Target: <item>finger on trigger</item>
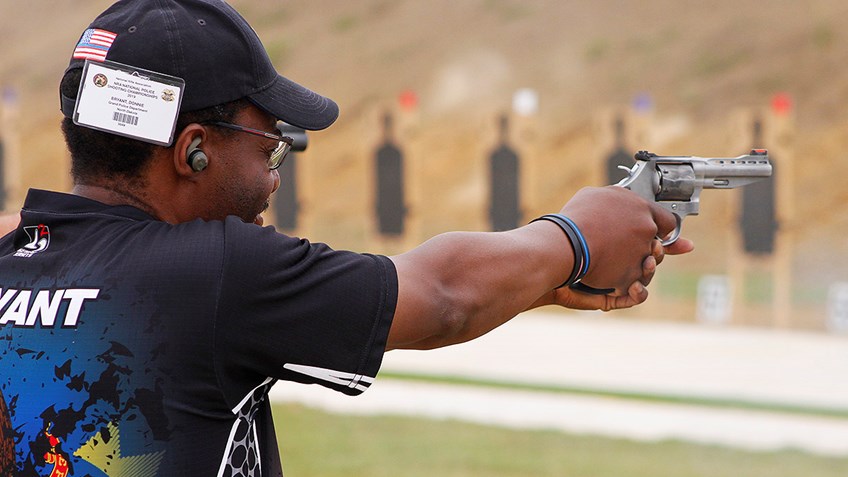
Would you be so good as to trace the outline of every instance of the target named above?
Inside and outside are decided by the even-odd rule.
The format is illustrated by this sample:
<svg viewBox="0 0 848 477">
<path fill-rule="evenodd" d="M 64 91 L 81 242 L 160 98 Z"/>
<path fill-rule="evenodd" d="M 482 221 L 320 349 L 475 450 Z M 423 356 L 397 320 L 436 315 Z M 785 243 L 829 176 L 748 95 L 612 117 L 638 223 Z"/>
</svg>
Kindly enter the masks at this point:
<svg viewBox="0 0 848 477">
<path fill-rule="evenodd" d="M 667 238 L 677 227 L 678 222 L 674 214 L 661 206 L 655 202 L 649 202 L 649 204 L 653 218 L 658 230 L 657 236 L 661 238 Z"/>
</svg>

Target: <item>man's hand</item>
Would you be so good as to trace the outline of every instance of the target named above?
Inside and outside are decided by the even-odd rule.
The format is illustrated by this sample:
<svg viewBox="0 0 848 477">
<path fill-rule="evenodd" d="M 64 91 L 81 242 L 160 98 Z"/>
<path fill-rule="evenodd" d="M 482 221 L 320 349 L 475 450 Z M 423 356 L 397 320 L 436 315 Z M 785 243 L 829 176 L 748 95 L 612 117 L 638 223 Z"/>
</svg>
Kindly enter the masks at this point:
<svg viewBox="0 0 848 477">
<path fill-rule="evenodd" d="M 585 285 L 595 288 L 616 288 L 618 295 L 629 294 L 631 284 L 642 279 L 641 262 L 656 252 L 651 240 L 656 237 L 664 237 L 674 230 L 677 222 L 673 214 L 654 202 L 647 201 L 631 191 L 614 185 L 601 188 L 583 188 L 563 207 L 561 212 L 575 222 L 584 236 L 590 250 L 590 268 L 582 280 Z M 679 246 L 670 250 L 684 253 L 688 250 Z"/>
<path fill-rule="evenodd" d="M 663 259 L 666 254 L 675 255 L 691 252 L 694 248 L 694 244 L 690 240 L 681 238 L 667 247 L 663 247 L 658 239 L 654 241 L 652 254 L 643 261 L 643 276 L 629 286 L 626 294 L 592 295 L 576 291 L 566 287 L 555 290 L 554 303 L 568 308 L 580 310 L 598 310 L 607 311 L 632 307 L 644 302 L 648 296 L 647 286 L 652 279 L 658 265 Z"/>
<path fill-rule="evenodd" d="M 628 287 L 626 294 L 613 293 L 606 295 L 594 295 L 581 292 L 565 287 L 554 290 L 542 297 L 530 307 L 530 309 L 545 305 L 557 305 L 576 310 L 597 310 L 608 311 L 633 307 L 646 301 L 648 294 L 646 287 L 651 281 L 659 264 L 663 261 L 665 255 L 677 255 L 691 252 L 694 248 L 693 242 L 684 238 L 679 238 L 676 242 L 666 247 L 662 246 L 660 240 L 654 240 L 652 244 L 652 253 L 642 262 L 642 276 Z"/>
</svg>

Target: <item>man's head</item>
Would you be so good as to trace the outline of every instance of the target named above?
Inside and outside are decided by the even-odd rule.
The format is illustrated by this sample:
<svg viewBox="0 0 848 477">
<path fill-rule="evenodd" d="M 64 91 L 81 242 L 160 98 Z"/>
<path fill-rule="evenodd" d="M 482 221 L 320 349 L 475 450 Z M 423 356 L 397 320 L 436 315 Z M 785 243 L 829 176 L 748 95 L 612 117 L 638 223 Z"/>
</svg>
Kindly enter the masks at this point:
<svg viewBox="0 0 848 477">
<path fill-rule="evenodd" d="M 159 0 L 155 2 L 122 0 L 112 6 L 95 19 L 80 38 L 60 87 L 61 108 L 66 117 L 62 126 L 73 160 L 72 171 L 76 184 L 103 185 L 105 180 L 113 188 L 116 181 L 135 187 L 148 187 L 150 181 L 158 182 L 162 177 L 150 175 L 151 171 L 170 172 L 155 168 L 151 163 L 157 157 L 186 157 L 194 144 L 210 158 L 210 168 L 199 171 L 190 168 L 184 180 L 195 184 L 215 177 L 222 179 L 227 176 L 221 168 L 234 161 L 221 154 L 244 154 L 230 146 L 235 145 L 268 147 L 268 140 L 210 124 L 214 122 L 235 124 L 241 119 L 255 124 L 242 125 L 274 133 L 277 119 L 307 130 L 324 129 L 333 123 L 339 114 L 335 103 L 279 75 L 254 31 L 236 11 L 221 0 Z M 104 60 L 183 79 L 185 83 L 172 143 L 165 147 L 77 125 L 72 121 L 82 70 L 86 60 L 96 62 Z M 230 187 L 220 183 L 211 185 L 219 189 Z M 176 170 L 172 173 L 179 176 L 186 171 Z M 275 171 L 264 172 L 278 178 Z M 240 179 L 230 175 L 230 182 Z M 198 193 L 210 189 L 196 188 Z"/>
</svg>

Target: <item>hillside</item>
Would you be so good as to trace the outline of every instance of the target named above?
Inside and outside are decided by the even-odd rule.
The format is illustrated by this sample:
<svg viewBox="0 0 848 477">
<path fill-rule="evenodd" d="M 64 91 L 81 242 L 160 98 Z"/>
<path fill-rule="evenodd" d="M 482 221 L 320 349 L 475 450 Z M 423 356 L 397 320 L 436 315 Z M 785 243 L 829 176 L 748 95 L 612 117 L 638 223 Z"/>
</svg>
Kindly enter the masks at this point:
<svg viewBox="0 0 848 477">
<path fill-rule="evenodd" d="M 343 112 L 339 122 L 328 131 L 312 134 L 310 147 L 298 163 L 298 185 L 303 219 L 295 232 L 343 248 L 396 252 L 447 229 L 486 229 L 486 156 L 495 146 L 497 115 L 510 110 L 512 95 L 518 88 L 533 87 L 540 97 L 539 113 L 531 118 L 513 118 L 511 144 L 523 155 L 522 182 L 525 217 L 555 209 L 580 186 L 600 183 L 600 163 L 611 146 L 608 130 L 615 112 L 627 113 L 635 95 L 651 95 L 652 110 L 634 119 L 627 146 L 665 154 L 735 156 L 751 147 L 746 118 L 770 114 L 769 104 L 775 93 L 787 92 L 793 101 L 785 136 L 774 138 L 782 157 L 792 159 L 793 215 L 781 224 L 793 233 L 792 249 L 798 280 L 811 289 L 805 299 L 820 313 L 826 287 L 835 280 L 848 281 L 848 247 L 843 236 L 848 217 L 842 206 L 848 197 L 842 182 L 846 169 L 843 151 L 848 144 L 848 34 L 839 25 L 848 13 L 848 4 L 837 0 L 798 2 L 783 0 L 700 1 L 686 0 L 619 1 L 491 0 L 233 1 L 257 30 L 278 68 L 291 78 L 337 100 Z M 22 187 L 68 188 L 67 163 L 58 129 L 57 84 L 73 46 L 88 23 L 109 1 L 35 0 L 45 8 L 21 8 L 19 2 L 0 0 L 0 85 L 16 90 L 24 165 Z M 406 153 L 411 229 L 403 240 L 381 240 L 374 234 L 372 155 L 381 138 L 380 117 L 388 109 L 398 116 L 397 134 Z M 728 235 L 735 226 L 734 196 L 706 192 L 701 217 L 687 219 L 685 232 L 698 241 L 700 252 L 668 267 L 677 274 L 723 273 Z M 418 94 L 418 109 L 402 113 L 396 104 L 399 93 L 410 90 Z"/>
</svg>

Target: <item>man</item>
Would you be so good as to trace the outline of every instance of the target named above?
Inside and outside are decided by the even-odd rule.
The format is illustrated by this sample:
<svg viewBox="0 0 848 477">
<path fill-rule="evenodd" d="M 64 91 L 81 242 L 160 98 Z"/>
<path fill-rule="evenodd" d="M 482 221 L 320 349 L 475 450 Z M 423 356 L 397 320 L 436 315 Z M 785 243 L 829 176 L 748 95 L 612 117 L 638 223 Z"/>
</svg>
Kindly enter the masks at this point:
<svg viewBox="0 0 848 477">
<path fill-rule="evenodd" d="M 400 256 L 386 257 L 338 251 L 262 227 L 262 213 L 281 182 L 276 170 L 291 144 L 274 128 L 278 120 L 313 131 L 331 126 L 339 114 L 335 103 L 278 75 L 253 30 L 231 7 L 218 0 L 125 1 L 115 4 L 93 21 L 79 41 L 60 87 L 65 138 L 72 156 L 73 194 L 30 190 L 15 231 L 0 240 L 0 390 L 7 408 L 14 449 L 14 468 L 23 475 L 217 475 L 282 475 L 266 391 L 279 379 L 317 384 L 355 396 L 373 383 L 385 350 L 400 348 L 430 349 L 474 339 L 527 309 L 547 304 L 603 310 L 633 306 L 647 299 L 646 286 L 664 255 L 689 252 L 693 245 L 686 239 L 664 249 L 654 237 L 666 235 L 676 224 L 673 216 L 622 188 L 583 189 L 557 214 L 505 233 L 445 233 Z M 583 286 L 610 287 L 601 294 L 582 293 L 565 286 L 579 281 Z"/>
</svg>

